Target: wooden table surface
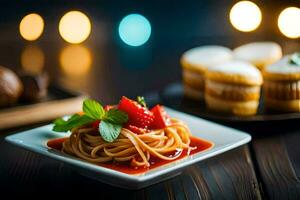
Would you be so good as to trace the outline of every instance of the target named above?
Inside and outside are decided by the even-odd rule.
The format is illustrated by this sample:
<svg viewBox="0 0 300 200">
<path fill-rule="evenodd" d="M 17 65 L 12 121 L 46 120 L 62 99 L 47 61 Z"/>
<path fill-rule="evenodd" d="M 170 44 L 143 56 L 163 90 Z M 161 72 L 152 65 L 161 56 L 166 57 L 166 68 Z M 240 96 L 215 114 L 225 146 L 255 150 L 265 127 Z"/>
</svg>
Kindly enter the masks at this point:
<svg viewBox="0 0 300 200">
<path fill-rule="evenodd" d="M 98 194 L 100 199 L 300 199 L 300 184 L 299 180 L 300 170 L 300 119 L 284 122 L 274 122 L 257 124 L 253 123 L 247 123 L 242 125 L 232 124 L 227 125 L 249 132 L 254 139 L 248 144 L 185 168 L 182 174 L 174 178 L 140 190 L 126 190 L 110 186 L 85 177 L 62 163 L 19 148 L 5 142 L 4 137 L 10 134 L 37 126 L 37 124 L 0 132 L 0 188 L 1 194 L 28 196 L 33 197 L 42 192 L 50 197 L 75 195 L 79 196 L 83 195 L 88 198 Z M 83 45 L 91 53 L 92 65 L 85 71 L 80 71 L 79 75 L 71 72 L 77 69 L 63 69 L 59 60 L 60 55 L 64 48 L 71 46 L 61 42 L 54 42 L 44 41 L 32 44 L 39 48 L 45 57 L 44 68 L 49 74 L 53 82 L 69 88 L 85 92 L 105 103 L 116 103 L 122 94 L 132 97 L 139 95 L 153 92 L 154 97 L 158 90 L 173 82 L 181 80 L 181 72 L 178 60 L 183 51 L 195 45 L 211 43 L 223 44 L 232 47 L 236 45 L 232 40 L 219 38 L 204 38 L 200 40 L 196 40 L 179 44 L 172 43 L 156 45 L 148 45 L 135 49 L 131 47 L 111 45 L 101 45 L 90 43 Z M 22 53 L 29 45 L 16 41 L 1 41 L 0 46 L 0 64 L 16 70 L 21 69 L 20 58 Z"/>
<path fill-rule="evenodd" d="M 31 195 L 37 193 L 46 193 L 54 197 L 58 194 L 66 195 L 69 194 L 87 195 L 92 195 L 91 191 L 96 191 L 105 199 L 116 199 L 120 198 L 129 199 L 243 199 L 300 199 L 299 167 L 300 161 L 300 151 L 299 146 L 300 132 L 296 122 L 290 123 L 269 124 L 265 127 L 249 127 L 245 128 L 249 133 L 253 133 L 253 139 L 251 143 L 198 163 L 185 169 L 181 175 L 171 179 L 141 190 L 127 190 L 114 187 L 86 178 L 62 163 L 19 148 L 7 143 L 2 139 L 8 134 L 2 134 L 0 138 L 0 177 L 1 191 L 11 195 Z"/>
</svg>

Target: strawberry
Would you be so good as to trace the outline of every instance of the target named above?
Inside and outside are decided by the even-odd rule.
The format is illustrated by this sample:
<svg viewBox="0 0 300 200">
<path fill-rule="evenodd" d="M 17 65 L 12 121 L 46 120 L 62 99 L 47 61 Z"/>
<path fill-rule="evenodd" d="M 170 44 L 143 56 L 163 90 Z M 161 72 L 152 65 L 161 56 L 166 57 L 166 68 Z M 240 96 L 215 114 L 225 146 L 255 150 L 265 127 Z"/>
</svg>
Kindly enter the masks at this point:
<svg viewBox="0 0 300 200">
<path fill-rule="evenodd" d="M 145 128 L 140 128 L 132 125 L 128 125 L 127 127 L 126 125 L 126 128 L 133 132 L 137 134 L 143 134 L 149 132 L 149 130 Z"/>
<path fill-rule="evenodd" d="M 93 128 L 98 130 L 100 122 L 100 120 L 96 120 L 96 121 L 92 123 L 92 126 Z"/>
<path fill-rule="evenodd" d="M 128 115 L 128 120 L 127 125 L 131 125 L 135 126 L 139 128 L 146 128 L 153 122 L 154 118 L 153 114 L 147 108 L 142 106 L 135 101 L 123 96 L 120 101 L 118 108 L 118 109 L 127 113 Z"/>
<path fill-rule="evenodd" d="M 167 127 L 169 124 L 170 126 L 171 121 L 170 117 L 167 114 L 163 107 L 159 105 L 157 105 L 150 110 L 153 114 L 154 116 L 154 120 L 152 124 L 151 123 L 151 128 L 155 129 L 159 129 Z"/>
</svg>

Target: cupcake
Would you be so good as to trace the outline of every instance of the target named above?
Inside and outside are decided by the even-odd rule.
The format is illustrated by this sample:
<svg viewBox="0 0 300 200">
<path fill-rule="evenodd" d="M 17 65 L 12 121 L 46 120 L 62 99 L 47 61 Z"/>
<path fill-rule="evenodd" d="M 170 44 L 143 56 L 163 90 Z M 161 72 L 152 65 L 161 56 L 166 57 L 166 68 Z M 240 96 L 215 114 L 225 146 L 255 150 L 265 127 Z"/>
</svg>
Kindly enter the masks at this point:
<svg viewBox="0 0 300 200">
<path fill-rule="evenodd" d="M 260 71 L 256 67 L 249 63 L 242 61 L 231 61 L 224 64 L 214 66 L 209 68 L 206 73 L 205 88 L 205 101 L 208 108 L 215 111 L 228 113 L 240 116 L 247 116 L 256 114 L 259 103 L 260 94 L 260 90 L 263 80 Z"/>
<path fill-rule="evenodd" d="M 261 70 L 266 66 L 275 62 L 279 60 L 282 56 L 282 50 L 279 44 L 278 44 L 274 42 L 252 42 L 254 43 L 249 43 L 241 46 L 234 49 L 233 52 L 234 59 L 239 60 L 241 60 L 249 62 L 254 65 Z"/>
<path fill-rule="evenodd" d="M 185 52 L 181 58 L 181 63 L 183 71 L 182 76 L 183 74 L 183 80 L 184 92 L 186 96 L 196 99 L 203 99 L 204 89 L 204 74 L 207 69 L 212 66 L 220 64 L 228 61 L 232 59 L 232 51 L 225 47 L 213 45 L 209 45 L 207 46 L 203 46 L 194 48 L 189 50 Z"/>
<path fill-rule="evenodd" d="M 296 54 L 288 55 L 284 57 L 279 61 L 271 65 L 267 66 L 263 72 L 264 82 L 264 87 L 263 85 L 265 100 L 265 104 L 268 109 L 290 112 L 300 112 L 300 53 Z"/>
</svg>

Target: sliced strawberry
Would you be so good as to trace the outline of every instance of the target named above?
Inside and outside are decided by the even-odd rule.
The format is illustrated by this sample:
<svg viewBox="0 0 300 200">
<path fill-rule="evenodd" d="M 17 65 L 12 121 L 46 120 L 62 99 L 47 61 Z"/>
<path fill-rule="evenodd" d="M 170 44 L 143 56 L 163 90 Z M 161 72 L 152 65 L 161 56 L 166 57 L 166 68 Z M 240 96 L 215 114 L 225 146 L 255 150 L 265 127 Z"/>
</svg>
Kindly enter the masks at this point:
<svg viewBox="0 0 300 200">
<path fill-rule="evenodd" d="M 143 107 L 135 101 L 127 98 L 128 97 L 123 96 L 120 101 L 118 108 L 118 109 L 127 113 L 129 119 L 127 123 L 128 125 L 132 125 L 141 128 L 146 128 L 153 122 L 154 118 L 153 114 L 147 108 Z"/>
<path fill-rule="evenodd" d="M 167 114 L 163 107 L 159 105 L 157 105 L 150 110 L 154 115 L 154 120 L 152 124 L 151 123 L 151 128 L 156 129 L 164 128 L 170 125 L 171 121 L 170 117 Z"/>
<path fill-rule="evenodd" d="M 127 127 L 126 125 L 126 128 L 133 132 L 137 134 L 143 134 L 149 132 L 149 130 L 145 128 L 140 128 L 132 125 L 128 125 Z"/>
<path fill-rule="evenodd" d="M 98 129 L 99 128 L 100 120 L 96 120 L 96 121 L 92 123 L 92 126 L 94 129 Z"/>
</svg>

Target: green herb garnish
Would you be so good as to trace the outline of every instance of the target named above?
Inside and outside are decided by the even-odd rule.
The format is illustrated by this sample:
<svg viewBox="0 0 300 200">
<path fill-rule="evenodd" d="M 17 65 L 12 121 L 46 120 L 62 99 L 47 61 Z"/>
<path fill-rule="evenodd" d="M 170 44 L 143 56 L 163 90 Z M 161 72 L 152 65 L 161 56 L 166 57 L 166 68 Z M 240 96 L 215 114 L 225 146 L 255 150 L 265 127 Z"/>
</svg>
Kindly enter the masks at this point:
<svg viewBox="0 0 300 200">
<path fill-rule="evenodd" d="M 291 64 L 295 65 L 300 66 L 300 53 L 298 52 L 293 54 L 292 54 L 290 58 L 290 64 Z"/>
<path fill-rule="evenodd" d="M 97 121 L 98 120 L 102 122 L 99 125 L 99 132 L 101 136 L 105 141 L 109 142 L 113 142 L 119 135 L 123 124 L 128 121 L 128 115 L 124 112 L 117 109 L 110 109 L 109 111 L 105 111 L 102 105 L 98 102 L 90 99 L 86 99 L 83 103 L 83 115 L 76 114 L 72 115 L 69 119 L 65 120 L 62 118 L 55 120 L 54 123 L 53 131 L 60 132 L 65 132 L 70 131 L 75 128 Z"/>
<path fill-rule="evenodd" d="M 137 96 L 137 100 L 138 104 L 139 104 L 144 107 L 147 108 L 147 106 L 145 100 L 143 96 Z"/>
<path fill-rule="evenodd" d="M 119 136 L 122 126 L 122 125 L 115 124 L 104 121 L 101 121 L 99 128 L 99 131 L 101 136 L 104 140 L 108 142 L 112 142 Z"/>
<path fill-rule="evenodd" d="M 117 109 L 110 109 L 110 110 L 106 112 L 103 118 L 103 120 L 109 122 L 117 124 L 122 124 L 127 122 L 128 121 L 128 117 L 127 113 L 124 112 Z"/>
<path fill-rule="evenodd" d="M 73 129 L 74 128 L 79 127 L 81 126 L 92 122 L 95 121 L 95 120 L 91 118 L 86 115 L 82 115 L 74 114 L 76 115 L 72 115 L 68 120 L 64 120 L 63 118 L 56 119 L 54 122 L 54 124 L 53 131 L 60 132 L 66 132 Z"/>
</svg>

